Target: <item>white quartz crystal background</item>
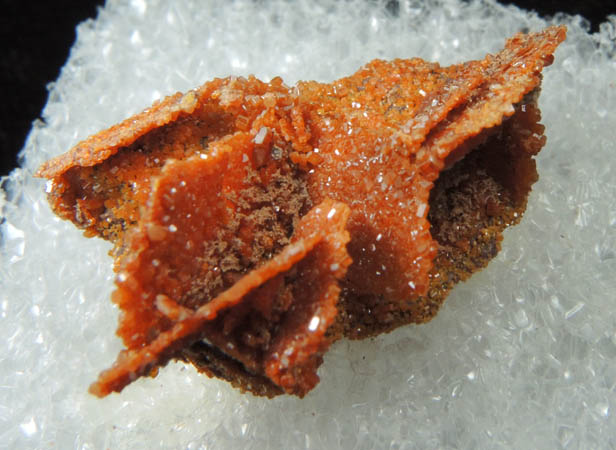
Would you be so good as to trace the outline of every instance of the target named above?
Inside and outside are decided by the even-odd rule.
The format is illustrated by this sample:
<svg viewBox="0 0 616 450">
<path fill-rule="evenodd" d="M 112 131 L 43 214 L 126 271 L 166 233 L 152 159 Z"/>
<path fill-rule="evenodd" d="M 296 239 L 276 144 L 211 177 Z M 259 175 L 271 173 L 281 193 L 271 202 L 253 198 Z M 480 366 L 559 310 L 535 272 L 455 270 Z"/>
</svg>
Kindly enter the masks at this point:
<svg viewBox="0 0 616 450">
<path fill-rule="evenodd" d="M 23 152 L 22 167 L 1 181 L 0 204 L 0 447 L 15 448 L 366 449 L 460 448 L 615 448 L 616 440 L 616 16 L 592 36 L 581 19 L 559 15 L 547 22 L 528 12 L 489 1 L 370 1 L 223 1 L 109 0 L 96 19 L 81 24 L 71 55 L 51 90 L 42 121 L 35 123 Z M 122 344 L 114 334 L 118 312 L 109 299 L 114 279 L 106 241 L 84 238 L 76 228 L 51 214 L 44 195 L 44 182 L 31 176 L 39 164 L 88 136 L 136 112 L 165 95 L 189 89 L 217 76 L 254 74 L 264 80 L 280 74 L 289 85 L 301 79 L 328 81 L 351 73 L 373 58 L 418 57 L 449 64 L 497 51 L 507 37 L 520 30 L 538 30 L 550 23 L 566 23 L 569 28 L 568 40 L 557 50 L 555 63 L 545 70 L 541 106 L 549 142 L 538 158 L 540 175 L 521 225 L 506 232 L 503 250 L 488 268 L 454 290 L 438 316 L 429 324 L 404 328 L 372 340 L 336 343 L 319 371 L 322 382 L 303 400 L 283 396 L 270 400 L 240 394 L 225 383 L 198 375 L 193 368 L 172 362 L 155 379 L 141 379 L 118 394 L 99 400 L 86 393 L 89 383 L 113 361 Z"/>
</svg>

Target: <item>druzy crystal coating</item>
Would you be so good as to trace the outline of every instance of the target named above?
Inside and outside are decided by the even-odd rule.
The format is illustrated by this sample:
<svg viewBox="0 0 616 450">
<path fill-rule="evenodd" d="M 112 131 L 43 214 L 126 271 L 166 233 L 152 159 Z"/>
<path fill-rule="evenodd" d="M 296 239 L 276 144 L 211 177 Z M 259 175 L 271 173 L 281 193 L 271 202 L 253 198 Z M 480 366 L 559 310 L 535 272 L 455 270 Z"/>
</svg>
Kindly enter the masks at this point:
<svg viewBox="0 0 616 450">
<path fill-rule="evenodd" d="M 227 379 L 244 390 L 270 396 L 283 392 L 303 396 L 319 382 L 316 370 L 331 342 L 343 336 L 363 337 L 432 318 L 452 286 L 486 264 L 498 251 L 501 231 L 520 216 L 536 174 L 532 157 L 544 144 L 536 101 L 543 67 L 552 63 L 552 54 L 565 35 L 565 27 L 550 27 L 542 32 L 515 35 L 500 53 L 476 61 L 444 67 L 418 59 L 370 62 L 353 75 L 330 83 L 302 82 L 290 88 L 278 77 L 266 84 L 253 77 L 216 79 L 189 93 L 170 96 L 145 111 L 78 144 L 73 150 L 43 165 L 37 175 L 54 180 L 48 196 L 55 212 L 85 229 L 87 236 L 99 235 L 113 242 L 117 280 L 113 300 L 122 310 L 118 332 L 127 348 L 90 389 L 97 396 L 120 390 L 138 376 L 153 373 L 172 358 L 189 360 L 205 373 Z M 473 204 L 473 209 L 459 210 L 465 202 Z"/>
</svg>

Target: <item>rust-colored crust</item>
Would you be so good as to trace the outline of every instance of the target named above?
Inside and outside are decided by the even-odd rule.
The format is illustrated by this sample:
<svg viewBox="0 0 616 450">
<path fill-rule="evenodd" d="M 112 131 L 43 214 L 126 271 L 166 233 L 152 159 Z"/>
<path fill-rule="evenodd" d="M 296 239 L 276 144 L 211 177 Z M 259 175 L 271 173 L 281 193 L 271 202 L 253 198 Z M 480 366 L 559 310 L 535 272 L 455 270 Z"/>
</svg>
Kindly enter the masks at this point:
<svg viewBox="0 0 616 450">
<path fill-rule="evenodd" d="M 148 374 L 153 368 L 164 364 L 189 342 L 193 343 L 203 339 L 219 340 L 222 336 L 228 344 L 232 341 L 231 331 L 227 325 L 236 311 L 231 309 L 221 323 L 213 323 L 218 316 L 244 300 L 247 295 L 276 277 L 306 259 L 308 263 L 299 269 L 304 285 L 294 293 L 290 303 L 275 324 L 276 332 L 262 360 L 254 360 L 242 353 L 239 344 L 225 348 L 226 352 L 255 369 L 262 365 L 262 371 L 276 384 L 289 392 L 302 396 L 318 382 L 316 375 L 317 358 L 329 345 L 322 339 L 337 315 L 335 307 L 339 292 L 336 281 L 344 275 L 351 261 L 345 248 L 350 236 L 344 229 L 350 211 L 345 204 L 326 200 L 302 217 L 289 244 L 277 255 L 241 278 L 229 288 L 195 311 L 183 307 L 159 290 L 154 290 L 152 272 L 164 280 L 169 280 L 169 268 L 153 265 L 150 252 L 141 251 L 138 258 L 147 268 L 146 281 L 138 276 L 145 271 L 135 271 L 118 283 L 121 296 L 134 299 L 136 293 L 144 303 L 149 302 L 149 308 L 140 307 L 138 311 L 144 318 L 149 336 L 155 327 L 156 337 L 143 344 L 131 337 L 125 338 L 130 349 L 121 352 L 112 368 L 102 373 L 98 381 L 91 386 L 90 392 L 98 396 L 104 396 L 113 391 L 120 391 L 137 376 Z M 172 316 L 175 321 L 171 323 L 157 322 L 151 325 L 150 312 Z M 167 240 L 149 241 L 149 246 L 161 246 L 170 253 L 178 250 Z M 257 314 L 268 315 L 262 305 L 257 309 L 258 301 L 251 297 L 252 307 Z M 124 305 L 124 312 L 134 307 L 134 302 Z M 156 298 L 140 295 L 157 291 Z M 178 272 L 187 269 L 180 260 L 182 266 L 173 268 Z M 134 236 L 147 235 L 148 230 L 142 230 Z M 141 324 L 138 317 L 134 322 Z M 135 334 L 141 333 L 137 327 Z"/>
<path fill-rule="evenodd" d="M 444 67 L 418 59 L 370 62 L 353 75 L 330 83 L 302 82 L 292 89 L 277 78 L 266 84 L 252 77 L 217 79 L 183 95 L 177 93 L 141 113 L 78 144 L 73 150 L 44 164 L 35 175 L 52 179 L 49 201 L 57 214 L 84 229 L 87 236 L 100 236 L 113 242 L 117 280 L 113 300 L 122 311 L 118 333 L 127 347 L 112 368 L 102 373 L 90 392 L 102 396 L 121 389 L 140 375 L 151 374 L 173 357 L 189 361 L 209 376 L 219 376 L 245 391 L 270 396 L 284 392 L 303 396 L 318 383 L 317 369 L 330 342 L 341 337 L 361 338 L 386 332 L 404 324 L 425 322 L 433 317 L 453 286 L 490 262 L 499 249 L 503 229 L 521 220 L 529 190 L 537 177 L 533 157 L 545 143 L 537 102 L 542 69 L 551 63 L 555 49 L 565 39 L 565 27 L 551 27 L 539 33 L 516 34 L 500 53 L 475 61 Z"/>
<path fill-rule="evenodd" d="M 68 152 L 43 164 L 36 172 L 35 176 L 51 179 L 64 173 L 72 167 L 89 167 L 100 163 L 116 153 L 120 148 L 128 146 L 140 137 L 151 131 L 174 121 L 183 116 L 193 113 L 201 98 L 208 96 L 222 80 L 217 80 L 185 94 L 177 93 L 167 97 L 141 112 L 102 132 L 92 136 L 81 142 Z"/>
</svg>

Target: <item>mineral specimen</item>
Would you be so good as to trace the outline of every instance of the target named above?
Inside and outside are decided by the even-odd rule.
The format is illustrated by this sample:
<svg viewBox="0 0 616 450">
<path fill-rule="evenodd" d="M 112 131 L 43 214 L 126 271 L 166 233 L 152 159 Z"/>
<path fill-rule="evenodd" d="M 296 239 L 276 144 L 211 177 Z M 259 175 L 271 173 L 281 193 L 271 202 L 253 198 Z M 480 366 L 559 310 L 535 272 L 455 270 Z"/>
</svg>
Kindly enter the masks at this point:
<svg viewBox="0 0 616 450">
<path fill-rule="evenodd" d="M 514 36 L 500 53 L 481 60 L 445 67 L 418 59 L 370 62 L 353 75 L 330 83 L 304 82 L 288 88 L 278 77 L 266 83 L 252 77 L 217 79 L 183 95 L 176 94 L 133 117 L 78 144 L 74 149 L 42 166 L 36 175 L 50 179 L 49 199 L 55 213 L 84 229 L 86 236 L 100 236 L 113 242 L 117 280 L 113 300 L 122 310 L 118 332 L 127 348 L 90 389 L 98 397 L 121 389 L 141 375 L 152 374 L 173 357 L 190 362 L 207 375 L 224 378 L 241 389 L 268 396 L 286 393 L 303 396 L 318 383 L 317 369 L 330 343 L 341 337 L 360 338 L 386 332 L 404 324 L 425 322 L 434 316 L 453 285 L 487 264 L 499 251 L 502 230 L 520 220 L 531 185 L 537 178 L 533 157 L 545 143 L 536 103 L 542 71 L 566 33 L 564 27 L 551 27 L 541 32 Z"/>
</svg>

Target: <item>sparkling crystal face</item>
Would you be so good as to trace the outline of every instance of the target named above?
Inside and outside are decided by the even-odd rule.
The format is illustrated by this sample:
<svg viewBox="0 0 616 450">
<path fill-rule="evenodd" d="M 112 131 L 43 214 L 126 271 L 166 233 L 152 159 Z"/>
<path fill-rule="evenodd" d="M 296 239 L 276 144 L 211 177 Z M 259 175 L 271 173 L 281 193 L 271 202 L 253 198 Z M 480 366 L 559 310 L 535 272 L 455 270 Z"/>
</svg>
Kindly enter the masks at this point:
<svg viewBox="0 0 616 450">
<path fill-rule="evenodd" d="M 111 247 L 103 240 L 85 240 L 72 226 L 54 217 L 47 207 L 43 184 L 22 171 L 3 181 L 0 257 L 0 326 L 3 386 L 0 391 L 6 442 L 10 447 L 137 447 L 145 442 L 173 447 L 348 448 L 379 448 L 384 446 L 537 447 L 577 446 L 595 449 L 614 439 L 614 364 L 613 313 L 616 189 L 613 182 L 614 100 L 612 81 L 616 78 L 609 28 L 592 38 L 576 19 L 562 18 L 569 28 L 568 41 L 559 49 L 554 65 L 545 72 L 541 107 L 549 141 L 539 160 L 541 179 L 535 186 L 524 221 L 507 233 L 508 244 L 488 269 L 455 290 L 437 318 L 427 325 L 402 329 L 376 339 L 334 345 L 319 373 L 324 382 L 301 402 L 289 397 L 268 401 L 240 395 L 224 383 L 204 379 L 187 365 L 172 363 L 157 377 L 129 387 L 119 396 L 98 401 L 85 392 L 102 365 L 112 361 L 122 345 L 109 339 L 117 323 L 117 312 L 109 302 L 114 276 L 106 253 Z M 523 11 L 492 5 L 448 1 L 417 4 L 401 2 L 395 16 L 374 2 L 298 4 L 295 9 L 276 3 L 204 5 L 200 2 L 109 2 L 95 22 L 80 26 L 77 44 L 50 96 L 42 124 L 36 125 L 24 150 L 28 172 L 82 139 L 176 90 L 185 91 L 214 76 L 254 74 L 266 80 L 280 74 L 290 85 L 301 79 L 334 80 L 376 57 L 387 59 L 414 55 L 446 65 L 497 51 L 504 38 L 523 28 L 540 29 L 546 22 Z"/>
<path fill-rule="evenodd" d="M 533 157 L 545 144 L 537 101 L 542 68 L 553 61 L 552 53 L 565 37 L 565 27 L 550 27 L 539 33 L 516 34 L 496 56 L 442 68 L 419 59 L 370 62 L 354 74 L 330 83 L 302 82 L 290 89 L 277 77 L 267 84 L 252 76 L 217 79 L 187 93 L 171 96 L 123 122 L 86 139 L 66 153 L 43 164 L 35 175 L 55 180 L 48 199 L 54 211 L 86 232 L 113 241 L 118 288 L 111 296 L 122 312 L 117 333 L 127 346 L 111 369 L 104 371 L 89 391 L 101 397 L 121 390 L 139 376 L 155 373 L 172 358 L 188 360 L 209 376 L 219 376 L 245 391 L 268 396 L 284 393 L 305 396 L 319 381 L 316 371 L 331 343 L 342 337 L 365 338 L 410 323 L 428 322 L 436 313 L 453 285 L 485 266 L 499 251 L 502 230 L 523 214 L 529 190 L 537 178 Z M 312 317 L 320 321 L 311 329 Z"/>
</svg>

